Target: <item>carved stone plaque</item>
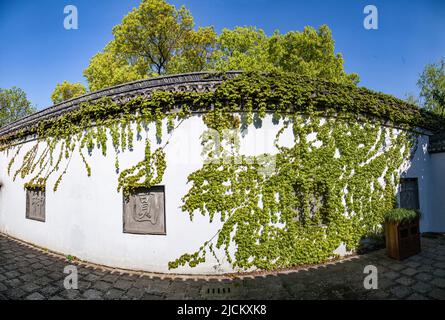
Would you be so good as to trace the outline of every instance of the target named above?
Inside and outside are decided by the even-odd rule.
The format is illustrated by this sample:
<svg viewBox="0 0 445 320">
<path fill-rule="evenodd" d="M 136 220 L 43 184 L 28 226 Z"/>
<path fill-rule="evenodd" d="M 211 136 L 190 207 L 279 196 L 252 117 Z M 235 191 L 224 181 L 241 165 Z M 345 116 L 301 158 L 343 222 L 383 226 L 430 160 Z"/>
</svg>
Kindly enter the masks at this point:
<svg viewBox="0 0 445 320">
<path fill-rule="evenodd" d="M 45 222 L 45 191 L 37 189 L 26 189 L 26 218 L 30 219 Z"/>
<path fill-rule="evenodd" d="M 141 234 L 166 235 L 165 217 L 165 191 L 164 186 L 155 186 L 150 188 L 138 188 L 126 198 L 124 195 L 123 212 L 123 233 Z"/>
</svg>

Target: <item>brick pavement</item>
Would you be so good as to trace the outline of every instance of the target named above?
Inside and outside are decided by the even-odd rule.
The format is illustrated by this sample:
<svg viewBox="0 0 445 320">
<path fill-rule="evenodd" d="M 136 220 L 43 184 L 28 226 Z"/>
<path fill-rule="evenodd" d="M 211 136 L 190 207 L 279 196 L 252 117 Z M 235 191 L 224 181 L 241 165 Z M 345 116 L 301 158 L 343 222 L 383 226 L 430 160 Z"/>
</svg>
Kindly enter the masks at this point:
<svg viewBox="0 0 445 320">
<path fill-rule="evenodd" d="M 364 255 L 348 258 L 338 262 L 302 269 L 283 271 L 258 275 L 248 275 L 241 277 L 186 277 L 186 278 L 120 271 L 82 263 L 78 264 L 79 290 L 66 290 L 63 285 L 63 280 L 68 275 L 63 273 L 64 268 L 72 263 L 64 257 L 45 252 L 0 234 L 0 299 L 55 299 L 184 299 L 445 299 L 445 237 L 429 238 L 422 238 L 422 253 L 401 262 L 386 258 L 384 250 L 375 251 Z M 378 271 L 378 290 L 366 290 L 362 284 L 365 276 L 363 272 L 365 265 L 375 265 Z"/>
</svg>

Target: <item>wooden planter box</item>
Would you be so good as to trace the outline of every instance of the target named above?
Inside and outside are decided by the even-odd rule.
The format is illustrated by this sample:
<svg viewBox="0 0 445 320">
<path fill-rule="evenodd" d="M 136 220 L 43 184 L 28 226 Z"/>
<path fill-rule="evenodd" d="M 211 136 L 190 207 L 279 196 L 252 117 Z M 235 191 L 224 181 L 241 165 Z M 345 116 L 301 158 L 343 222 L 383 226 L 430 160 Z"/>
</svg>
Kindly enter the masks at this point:
<svg viewBox="0 0 445 320">
<path fill-rule="evenodd" d="M 402 260 L 411 256 L 417 254 L 421 251 L 419 223 L 419 219 L 413 219 L 415 220 L 400 222 L 385 222 L 385 235 L 386 241 L 387 255 L 392 258 L 399 260 Z"/>
</svg>

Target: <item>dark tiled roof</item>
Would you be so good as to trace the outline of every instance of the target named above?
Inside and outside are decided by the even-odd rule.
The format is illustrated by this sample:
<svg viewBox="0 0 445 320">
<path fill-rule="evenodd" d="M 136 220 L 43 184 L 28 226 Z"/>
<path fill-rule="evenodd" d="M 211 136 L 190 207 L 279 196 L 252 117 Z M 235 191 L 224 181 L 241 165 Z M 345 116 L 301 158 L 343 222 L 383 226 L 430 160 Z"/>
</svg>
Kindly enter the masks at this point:
<svg viewBox="0 0 445 320">
<path fill-rule="evenodd" d="M 151 92 L 155 90 L 176 91 L 207 91 L 212 90 L 226 78 L 233 78 L 242 72 L 233 71 L 231 72 L 226 72 L 223 77 L 221 73 L 201 72 L 164 76 L 136 81 L 119 85 L 94 92 L 75 98 L 63 102 L 47 108 L 25 117 L 17 121 L 0 128 L 0 136 L 22 129 L 32 127 L 42 120 L 59 116 L 64 113 L 78 108 L 82 102 L 93 101 L 103 97 L 110 97 L 117 102 L 124 102 L 138 96 L 142 96 L 149 97 Z"/>
</svg>

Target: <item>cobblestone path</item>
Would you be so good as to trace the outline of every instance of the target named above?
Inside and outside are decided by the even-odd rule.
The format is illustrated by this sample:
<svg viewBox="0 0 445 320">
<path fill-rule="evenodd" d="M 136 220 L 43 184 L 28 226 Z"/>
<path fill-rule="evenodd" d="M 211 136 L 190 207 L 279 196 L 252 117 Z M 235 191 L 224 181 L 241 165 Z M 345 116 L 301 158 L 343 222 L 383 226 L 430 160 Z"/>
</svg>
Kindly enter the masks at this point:
<svg viewBox="0 0 445 320">
<path fill-rule="evenodd" d="M 66 258 L 46 252 L 0 234 L 0 300 L 5 299 L 445 299 L 445 237 L 422 238 L 422 253 L 401 262 L 386 258 L 384 250 L 349 258 L 338 262 L 297 270 L 233 278 L 223 277 L 188 277 L 184 278 L 120 271 L 82 263 L 77 264 L 79 281 L 78 290 L 66 290 L 63 285 L 64 278 L 68 275 L 63 273 L 64 268 L 71 263 Z M 368 265 L 375 265 L 378 271 L 378 290 L 366 290 L 363 285 L 365 276 L 364 269 Z"/>
</svg>

